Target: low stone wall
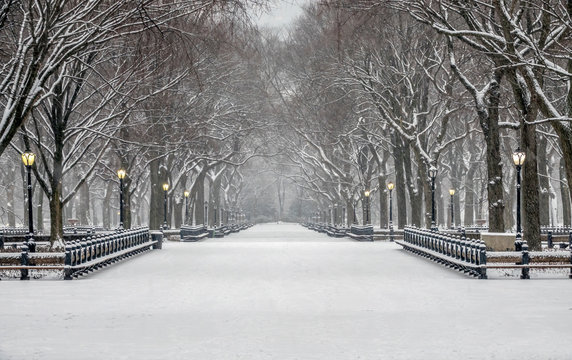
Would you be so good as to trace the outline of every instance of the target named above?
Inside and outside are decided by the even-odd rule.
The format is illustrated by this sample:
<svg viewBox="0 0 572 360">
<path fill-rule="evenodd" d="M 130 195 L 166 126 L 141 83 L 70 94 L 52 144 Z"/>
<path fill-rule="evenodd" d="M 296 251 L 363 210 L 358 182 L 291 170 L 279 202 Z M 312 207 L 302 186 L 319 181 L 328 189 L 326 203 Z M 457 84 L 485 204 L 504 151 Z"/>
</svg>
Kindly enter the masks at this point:
<svg viewBox="0 0 572 360">
<path fill-rule="evenodd" d="M 509 233 L 496 233 L 484 232 L 480 234 L 482 239 L 485 243 L 487 251 L 514 251 L 515 247 L 515 234 Z"/>
<path fill-rule="evenodd" d="M 514 245 L 516 234 L 512 233 L 494 233 L 484 232 L 480 234 L 480 238 L 484 241 L 488 251 L 514 251 L 515 247 Z M 552 235 L 552 243 L 568 243 L 568 235 Z M 547 234 L 541 234 L 541 241 L 546 242 L 548 236 Z"/>
</svg>

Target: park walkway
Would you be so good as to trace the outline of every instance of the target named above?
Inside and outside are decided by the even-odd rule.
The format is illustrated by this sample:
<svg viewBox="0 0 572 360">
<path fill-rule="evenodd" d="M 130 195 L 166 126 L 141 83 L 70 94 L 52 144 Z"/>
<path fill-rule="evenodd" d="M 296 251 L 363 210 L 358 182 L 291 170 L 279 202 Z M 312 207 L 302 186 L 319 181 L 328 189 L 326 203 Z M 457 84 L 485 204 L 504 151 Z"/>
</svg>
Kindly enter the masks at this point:
<svg viewBox="0 0 572 360">
<path fill-rule="evenodd" d="M 0 336 L 0 359 L 248 359 L 569 359 L 572 352 L 566 340 L 572 332 L 572 280 L 475 280 L 405 252 L 392 242 L 356 242 L 346 239 L 332 239 L 294 224 L 260 225 L 222 239 L 210 239 L 195 243 L 166 242 L 163 250 L 149 253 L 79 280 L 69 281 L 1 281 L 0 286 L 0 321 L 3 330 Z"/>
</svg>

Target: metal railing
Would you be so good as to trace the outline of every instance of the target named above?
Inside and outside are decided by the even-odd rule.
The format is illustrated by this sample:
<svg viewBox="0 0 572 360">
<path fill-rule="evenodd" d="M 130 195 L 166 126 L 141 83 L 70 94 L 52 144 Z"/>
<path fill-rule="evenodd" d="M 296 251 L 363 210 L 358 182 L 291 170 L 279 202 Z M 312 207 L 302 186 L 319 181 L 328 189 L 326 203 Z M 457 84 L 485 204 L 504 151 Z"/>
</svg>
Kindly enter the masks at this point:
<svg viewBox="0 0 572 360">
<path fill-rule="evenodd" d="M 63 270 L 64 279 L 69 280 L 88 273 L 147 250 L 162 248 L 162 232 L 156 232 L 150 233 L 148 228 L 141 227 L 130 230 L 121 230 L 112 234 L 103 234 L 86 237 L 80 240 L 71 241 L 66 243 L 64 253 L 30 253 L 27 244 L 22 245 L 19 259 L 20 264 L 6 265 L 0 266 L 0 270 L 20 270 L 20 280 L 30 280 L 29 270 Z M 49 265 L 43 264 L 44 261 L 49 261 Z"/>
<path fill-rule="evenodd" d="M 403 241 L 397 239 L 396 242 L 407 250 L 430 259 L 477 277 L 483 279 L 487 279 L 486 268 L 487 257 L 486 246 L 482 240 L 468 239 L 464 237 L 439 233 L 424 229 L 413 227 L 406 227 L 404 230 L 404 237 Z"/>
<path fill-rule="evenodd" d="M 430 259 L 478 277 L 482 279 L 487 279 L 487 269 L 521 269 L 520 279 L 530 279 L 530 269 L 570 269 L 569 278 L 572 278 L 572 251 L 540 252 L 529 252 L 528 245 L 524 243 L 521 251 L 493 252 L 487 252 L 484 241 L 477 239 L 471 239 L 460 236 L 451 235 L 413 227 L 407 227 L 404 231 L 404 241 L 395 241 L 407 250 Z M 568 247 L 572 247 L 572 236 Z"/>
<path fill-rule="evenodd" d="M 572 232 L 572 228 L 571 227 L 559 226 L 541 226 L 540 230 L 541 234 L 547 234 L 551 233 L 554 235 L 566 235 Z"/>
</svg>

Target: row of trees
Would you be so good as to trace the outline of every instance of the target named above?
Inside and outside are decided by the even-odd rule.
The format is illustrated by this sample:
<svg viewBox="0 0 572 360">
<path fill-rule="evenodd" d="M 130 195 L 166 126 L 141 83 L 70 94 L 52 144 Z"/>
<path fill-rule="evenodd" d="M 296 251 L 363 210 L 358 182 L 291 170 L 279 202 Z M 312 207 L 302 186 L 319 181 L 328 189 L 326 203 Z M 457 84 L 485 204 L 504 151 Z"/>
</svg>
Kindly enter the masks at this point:
<svg viewBox="0 0 572 360">
<path fill-rule="evenodd" d="M 298 167 L 291 179 L 319 200 L 318 207 L 323 209 L 334 203 L 346 205 L 349 224 L 353 208 L 364 200 L 364 190 L 384 191 L 387 181 L 395 181 L 399 227 L 409 223 L 429 226 L 431 211 L 429 166 L 438 168 L 437 194 L 446 194 L 449 186 L 457 190 L 457 219 L 461 219 L 459 198 L 463 198 L 464 224 L 473 224 L 475 217 L 488 216 L 489 231 L 504 231 L 512 228 L 515 181 L 511 153 L 519 147 L 527 154 L 523 169 L 523 234 L 533 249 L 540 246 L 540 224 L 550 224 L 550 197 L 557 197 L 565 224 L 570 224 L 570 195 L 567 184 L 572 182 L 571 121 L 572 102 L 571 7 L 566 1 L 482 1 L 478 2 L 438 1 L 355 1 L 331 0 L 310 6 L 283 46 L 283 56 L 276 60 L 284 106 L 288 115 L 284 124 L 290 131 L 283 141 L 290 148 L 289 157 Z M 380 196 L 380 209 L 387 209 L 387 196 Z M 381 223 L 388 223 L 383 210 Z"/>
<path fill-rule="evenodd" d="M 3 164 L 9 169 L 2 178 L 9 202 L 2 209 L 11 225 L 15 223 L 14 185 L 18 168 L 14 161 L 26 148 L 36 153 L 34 189 L 38 207 L 38 222 L 42 224 L 44 194 L 49 204 L 51 241 L 56 244 L 62 238 L 65 210 L 69 219 L 75 215 L 83 224 L 100 222 L 110 227 L 116 207 L 117 169 L 124 168 L 128 175 L 124 183 L 126 228 L 134 221 L 158 228 L 162 220 L 163 182 L 170 183 L 170 206 L 177 227 L 182 222 L 183 190 L 189 190 L 193 218 L 203 219 L 205 190 L 210 201 L 236 207 L 242 184 L 239 167 L 257 152 L 257 144 L 247 140 L 264 126 L 258 119 L 261 98 L 260 91 L 250 81 L 254 68 L 248 57 L 250 45 L 248 39 L 255 31 L 250 24 L 250 9 L 265 2 L 254 0 L 215 1 L 211 0 L 173 1 L 59 1 L 23 2 L 6 1 L 0 9 L 1 72 L 0 95 L 0 152 Z"/>
</svg>

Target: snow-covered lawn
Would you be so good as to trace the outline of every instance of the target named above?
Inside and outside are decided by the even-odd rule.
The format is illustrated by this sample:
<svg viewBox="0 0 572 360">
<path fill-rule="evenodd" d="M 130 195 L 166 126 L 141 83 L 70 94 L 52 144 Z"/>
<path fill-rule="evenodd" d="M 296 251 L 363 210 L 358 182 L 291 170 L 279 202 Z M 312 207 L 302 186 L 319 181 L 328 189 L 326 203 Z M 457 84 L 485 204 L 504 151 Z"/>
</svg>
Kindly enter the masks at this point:
<svg viewBox="0 0 572 360">
<path fill-rule="evenodd" d="M 385 242 L 361 243 L 345 239 L 332 239 L 294 224 L 259 225 L 223 239 L 210 239 L 196 243 L 166 242 L 164 248 L 114 266 L 83 279 L 71 281 L 0 281 L 0 359 L 139 359 L 302 359 L 572 359 L 572 348 L 568 342 L 572 331 L 572 280 L 476 280 L 405 252 L 397 245 Z"/>
</svg>

